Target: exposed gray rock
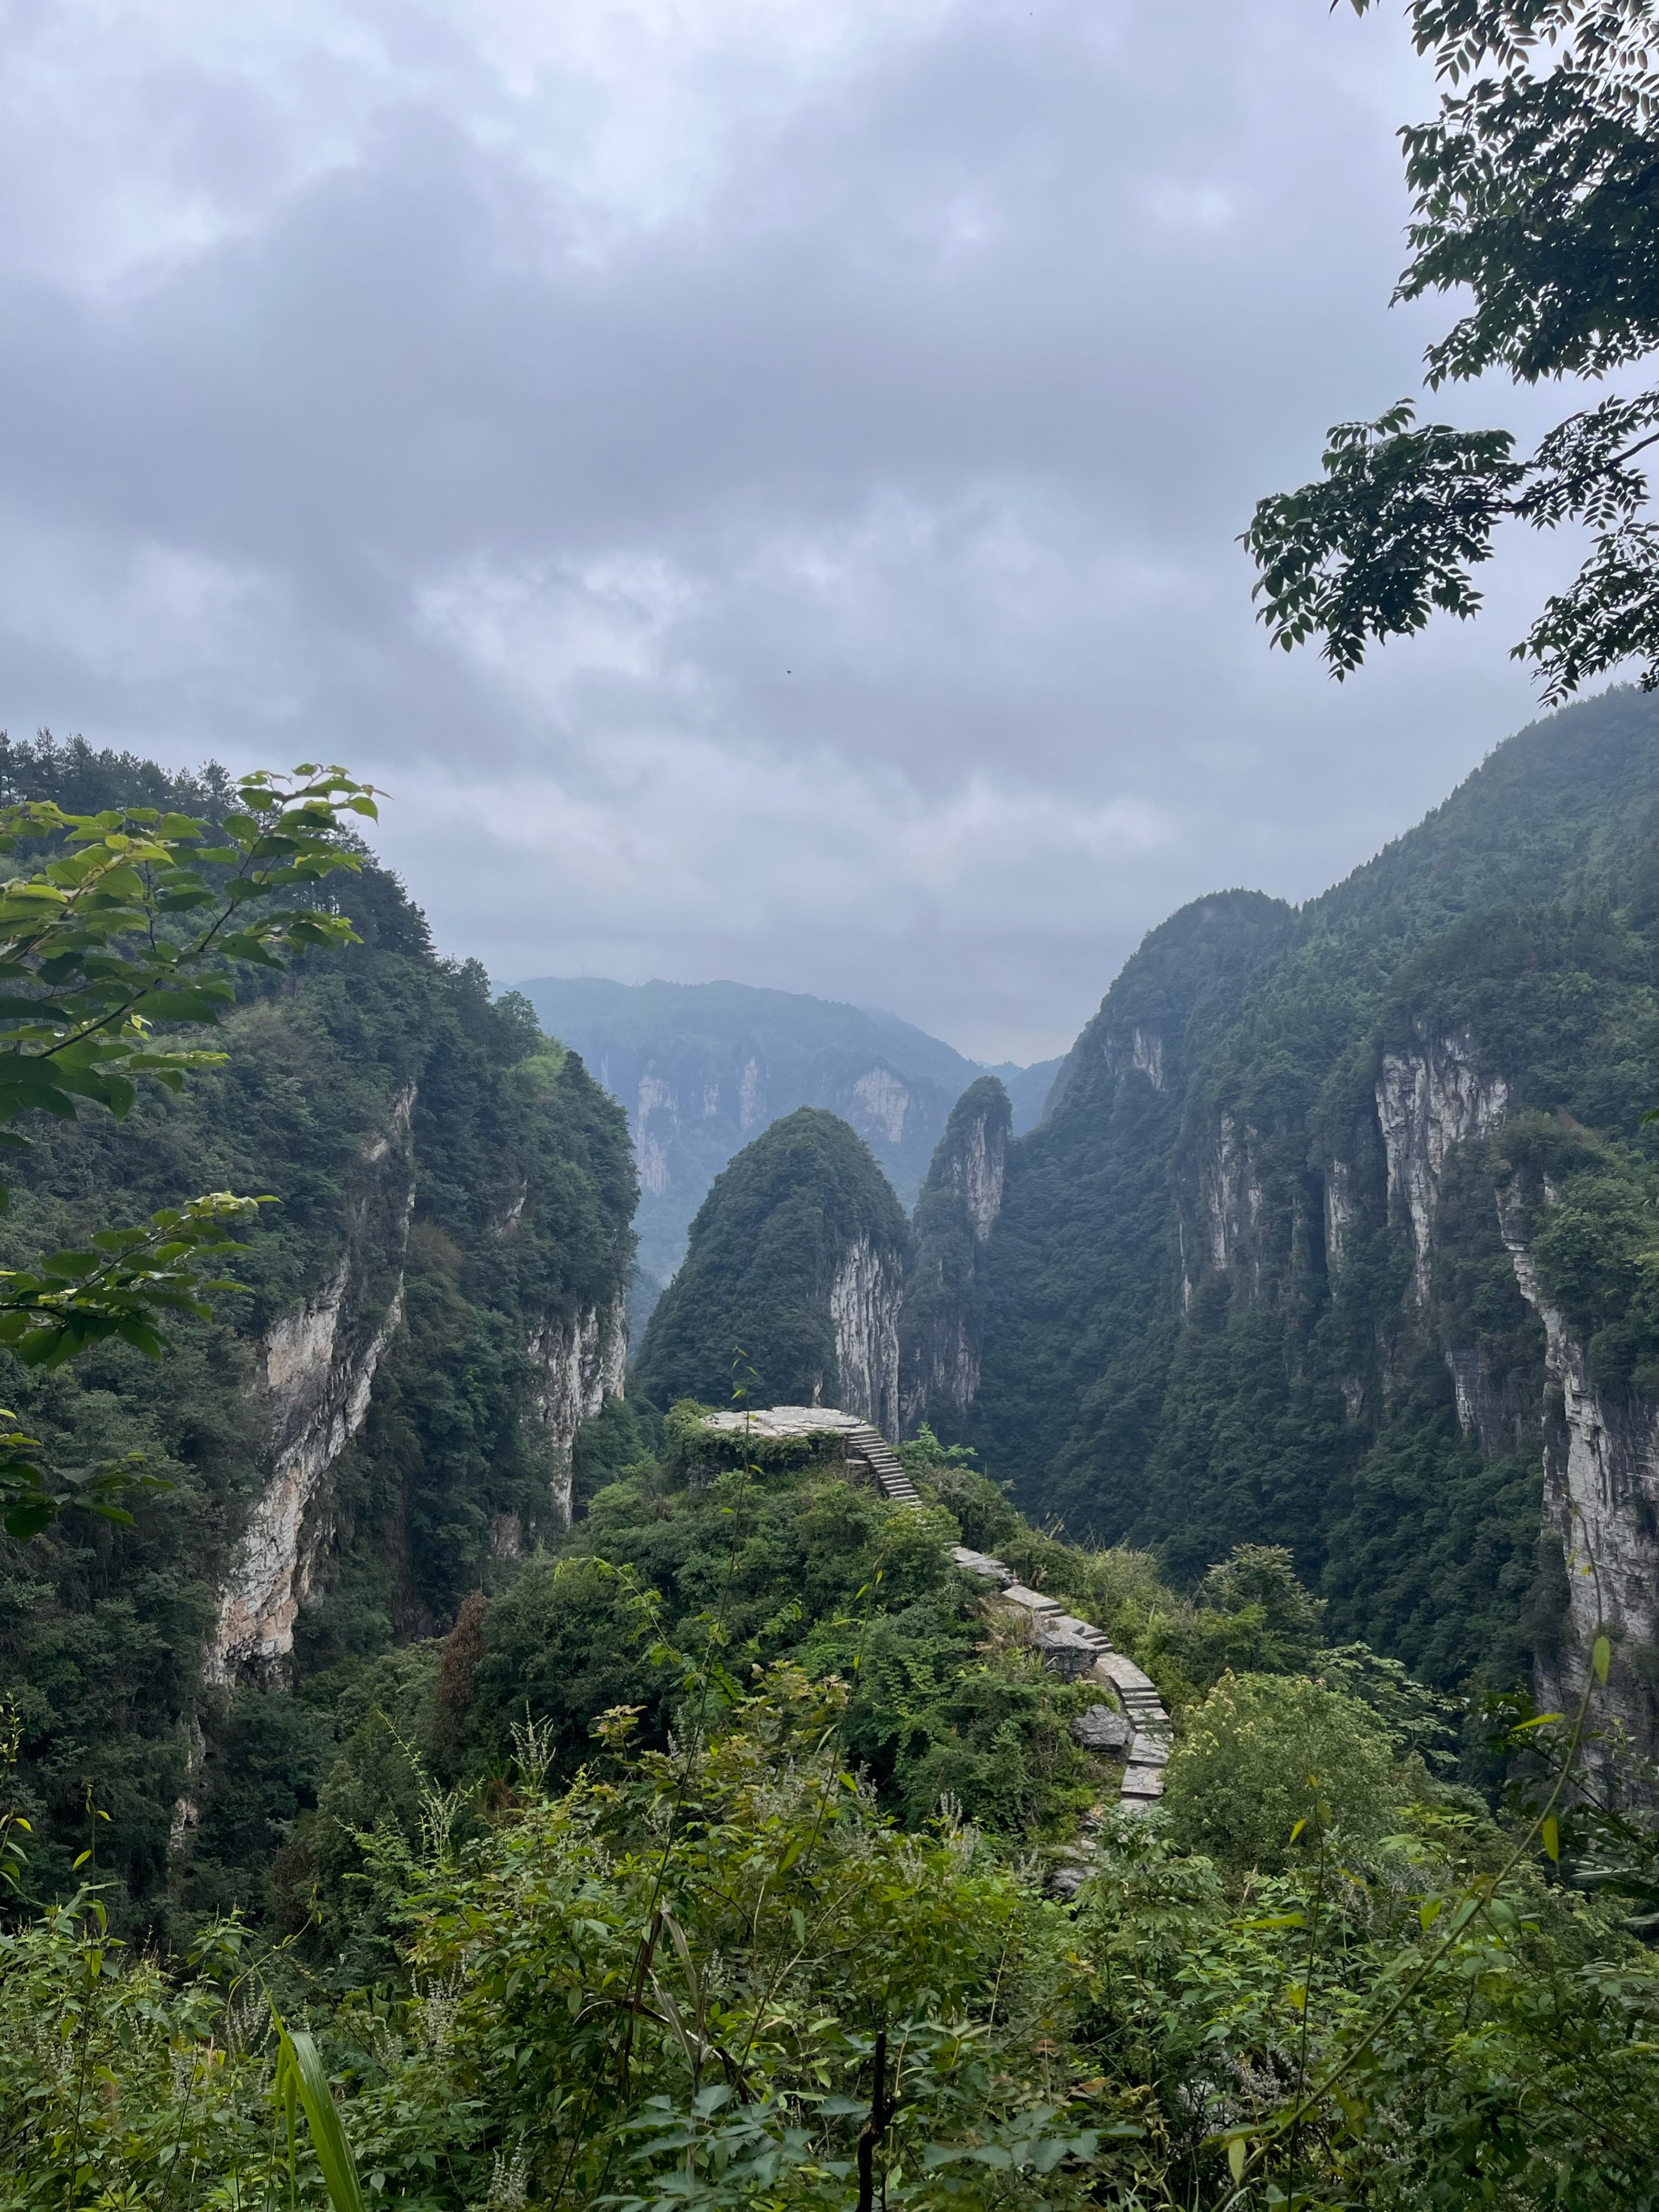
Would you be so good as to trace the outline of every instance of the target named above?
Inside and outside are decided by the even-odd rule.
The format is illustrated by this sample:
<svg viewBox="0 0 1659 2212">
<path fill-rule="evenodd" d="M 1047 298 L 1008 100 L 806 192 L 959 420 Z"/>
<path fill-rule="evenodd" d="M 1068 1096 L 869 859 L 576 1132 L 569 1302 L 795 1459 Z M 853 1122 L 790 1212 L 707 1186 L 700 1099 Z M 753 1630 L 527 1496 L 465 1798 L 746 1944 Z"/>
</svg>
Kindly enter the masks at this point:
<svg viewBox="0 0 1659 2212">
<path fill-rule="evenodd" d="M 532 1334 L 527 1348 L 535 1376 L 532 1388 L 532 1405 L 544 1433 L 550 1460 L 550 1501 L 556 1521 L 567 1527 L 570 1520 L 574 1441 L 580 1424 L 599 1414 L 606 1397 L 623 1395 L 627 1346 L 626 1301 L 620 1297 L 605 1311 L 589 1307 L 571 1318 L 546 1319 Z"/>
<path fill-rule="evenodd" d="M 890 1439 L 899 1435 L 899 1308 L 902 1288 L 899 1265 L 864 1234 L 849 1245 L 837 1269 L 830 1291 L 830 1309 L 835 1339 L 842 1409 L 873 1425 Z"/>
<path fill-rule="evenodd" d="M 1009 1099 L 999 1081 L 988 1076 L 971 1085 L 957 1103 L 935 1152 L 917 1206 L 901 1323 L 902 1413 L 906 1433 L 914 1433 L 924 1421 L 944 1424 L 947 1431 L 962 1422 L 978 1393 L 981 1358 L 983 1250 L 1002 1207 L 1012 1120 Z"/>
<path fill-rule="evenodd" d="M 1132 1730 L 1124 1717 L 1106 1705 L 1096 1705 L 1070 1720 L 1070 1733 L 1081 1747 L 1092 1752 L 1108 1753 L 1125 1751 L 1130 1743 Z"/>
<path fill-rule="evenodd" d="M 268 1413 L 272 1449 L 270 1475 L 251 1511 L 220 1599 L 217 1618 L 204 1655 L 206 1679 L 223 1685 L 246 1674 L 269 1680 L 279 1676 L 293 1649 L 295 1624 L 327 1529 L 321 1492 L 327 1471 L 363 1425 L 377 1364 L 402 1320 L 402 1262 L 414 1194 L 410 1126 L 416 1093 L 410 1085 L 395 1100 L 386 1128 L 366 1145 L 349 1209 L 346 1248 L 326 1283 L 297 1311 L 283 1316 L 268 1329 L 259 1346 L 258 1392 Z"/>
<path fill-rule="evenodd" d="M 1419 1308 L 1428 1304 L 1435 1217 L 1446 1158 L 1454 1146 L 1491 1133 L 1501 1125 L 1508 1110 L 1509 1088 L 1501 1075 L 1481 1076 L 1476 1069 L 1474 1042 L 1466 1035 L 1425 1041 L 1412 1054 L 1384 1054 L 1375 1096 L 1387 1161 L 1389 1202 L 1392 1218 L 1408 1219 L 1415 1252 L 1412 1293 Z"/>
<path fill-rule="evenodd" d="M 1595 1389 L 1587 1349 L 1541 1285 L 1528 1247 L 1527 1192 L 1517 1176 L 1498 1196 L 1498 1219 L 1522 1292 L 1544 1324 L 1550 1403 L 1544 1424 L 1544 1534 L 1565 1563 L 1565 1612 L 1556 1647 L 1539 1650 L 1538 1695 L 1547 1705 L 1570 1708 L 1583 1692 L 1599 1615 L 1615 1652 L 1601 1716 L 1620 1721 L 1639 1750 L 1656 1750 L 1650 1693 L 1631 1662 L 1659 1650 L 1659 1411 L 1650 1401 L 1622 1394 L 1610 1403 Z M 1547 1185 L 1532 1197 L 1547 1205 L 1552 1194 Z"/>
</svg>

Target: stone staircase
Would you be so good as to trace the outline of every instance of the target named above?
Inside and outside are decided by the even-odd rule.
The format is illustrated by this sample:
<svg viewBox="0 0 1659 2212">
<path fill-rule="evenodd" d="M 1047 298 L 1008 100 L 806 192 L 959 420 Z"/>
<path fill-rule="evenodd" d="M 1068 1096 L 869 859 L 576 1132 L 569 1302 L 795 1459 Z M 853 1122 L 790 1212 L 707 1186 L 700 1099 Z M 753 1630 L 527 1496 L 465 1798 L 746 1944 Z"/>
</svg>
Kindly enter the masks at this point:
<svg viewBox="0 0 1659 2212">
<path fill-rule="evenodd" d="M 1030 1638 L 1046 1664 L 1071 1681 L 1095 1679 L 1112 1689 L 1133 1731 L 1118 1798 L 1124 1810 L 1144 1810 L 1162 1797 L 1170 1722 L 1152 1681 L 1131 1660 L 1114 1650 L 1108 1638 L 1096 1626 L 1068 1614 L 1059 1602 L 1021 1583 L 1005 1562 L 958 1545 L 951 1554 L 960 1570 L 996 1587 L 1004 1603 L 1020 1608 L 1029 1622 Z M 880 1492 L 892 1502 L 915 1506 L 921 1502 L 894 1448 L 875 1426 L 840 1409 L 817 1407 L 779 1407 L 711 1414 L 706 1425 L 720 1431 L 791 1437 L 837 1438 L 849 1463 L 860 1462 Z M 1071 1887 L 1082 1881 L 1082 1871 L 1076 1871 Z"/>
<path fill-rule="evenodd" d="M 1151 1679 L 1127 1656 L 1115 1651 L 1100 1629 L 1067 1614 L 1058 1602 L 1020 1583 L 1011 1569 L 1001 1561 L 964 1547 L 954 1547 L 951 1556 L 961 1571 L 997 1586 L 1003 1601 L 1020 1607 L 1030 1620 L 1032 1640 L 1050 1665 L 1070 1650 L 1077 1654 L 1076 1662 L 1066 1658 L 1057 1669 L 1074 1680 L 1091 1676 L 1113 1688 L 1133 1730 L 1126 1768 L 1119 1788 L 1120 1804 L 1125 1810 L 1145 1810 L 1164 1794 L 1164 1769 L 1169 1759 L 1170 1717 Z"/>
<path fill-rule="evenodd" d="M 889 1441 L 871 1425 L 861 1423 L 844 1432 L 848 1451 L 865 1461 L 879 1490 L 890 1500 L 907 1504 L 920 1504 L 921 1499 Z"/>
</svg>

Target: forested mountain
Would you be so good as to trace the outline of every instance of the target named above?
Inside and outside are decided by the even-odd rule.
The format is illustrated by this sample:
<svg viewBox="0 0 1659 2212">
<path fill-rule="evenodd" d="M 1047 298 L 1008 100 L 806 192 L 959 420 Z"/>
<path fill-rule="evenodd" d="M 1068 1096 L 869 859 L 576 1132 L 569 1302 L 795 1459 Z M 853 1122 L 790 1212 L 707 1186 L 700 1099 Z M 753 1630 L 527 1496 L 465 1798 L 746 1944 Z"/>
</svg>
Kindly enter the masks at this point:
<svg viewBox="0 0 1659 2212">
<path fill-rule="evenodd" d="M 1593 1547 L 1616 1638 L 1615 1691 L 1630 1725 L 1651 1741 L 1659 1587 L 1659 1364 L 1654 1364 L 1656 1139 L 1641 1118 L 1659 1095 L 1659 705 L 1623 690 L 1572 708 L 1512 738 L 1415 830 L 1299 912 L 1243 891 L 1198 901 L 1150 934 L 1066 1060 L 1046 1123 L 1010 1147 L 1005 1200 L 980 1271 L 985 1349 L 972 1437 L 1030 1508 L 1102 1539 L 1155 1544 L 1183 1576 L 1242 1540 L 1285 1542 L 1328 1599 L 1334 1627 L 1370 1640 L 1441 1681 L 1516 1679 L 1534 1658 L 1551 1693 L 1580 1678 L 1594 1607 L 1593 1579 L 1565 1566 Z"/>
<path fill-rule="evenodd" d="M 9 1367 L 5 1394 L 58 1459 L 72 1465 L 138 1451 L 169 1487 L 137 1501 L 131 1528 L 73 1516 L 25 1547 L 0 1543 L 0 1691 L 15 1697 L 38 1878 L 52 1887 L 86 1840 L 88 1786 L 112 1819 L 105 1854 L 149 1907 L 196 1911 L 236 1893 L 315 1788 L 331 1735 L 327 1702 L 305 1688 L 451 1620 L 464 1595 L 567 1517 L 577 1427 L 620 1385 L 635 1182 L 622 1115 L 574 1057 L 542 1036 L 523 1000 L 492 1000 L 483 969 L 436 959 L 422 916 L 392 876 L 372 866 L 332 887 L 364 942 L 270 980 L 249 970 L 222 1039 L 228 1059 L 175 1098 L 151 1091 L 119 1129 L 101 1114 L 44 1127 L 11 1171 L 15 1198 L 0 1231 L 7 1264 L 81 1237 L 118 1206 L 122 1220 L 216 1188 L 272 1197 L 216 1322 L 181 1324 L 172 1354 L 155 1364 L 116 1342 L 51 1375 Z M 213 817 L 226 798 L 222 779 L 179 777 L 79 744 L 9 745 L 0 763 L 9 795 L 53 798 L 72 811 L 139 801 Z"/>
<path fill-rule="evenodd" d="M 908 1232 L 903 1212 L 866 1144 L 848 1124 L 821 1109 L 801 1108 L 768 1127 L 719 1175 L 692 1224 L 687 1259 L 652 1315 L 634 1370 L 634 1388 L 664 1410 L 683 1397 L 722 1405 L 739 1383 L 755 1405 L 821 1403 L 853 1412 L 896 1437 L 899 1424 L 899 1311 Z"/>
<path fill-rule="evenodd" d="M 628 1112 L 642 1191 L 637 1222 L 641 1275 L 633 1308 L 636 1342 L 658 1292 L 683 1260 L 690 1223 L 716 1175 L 752 1136 L 802 1105 L 837 1114 L 862 1136 L 907 1208 L 914 1203 L 953 1102 L 982 1071 L 949 1046 L 890 1014 L 795 994 L 724 982 L 690 986 L 656 981 L 633 988 L 597 979 L 536 978 L 521 985 L 546 1030 L 572 1046 Z M 1018 1127 L 1035 1127 L 1059 1062 L 995 1071 L 1008 1081 Z"/>
</svg>

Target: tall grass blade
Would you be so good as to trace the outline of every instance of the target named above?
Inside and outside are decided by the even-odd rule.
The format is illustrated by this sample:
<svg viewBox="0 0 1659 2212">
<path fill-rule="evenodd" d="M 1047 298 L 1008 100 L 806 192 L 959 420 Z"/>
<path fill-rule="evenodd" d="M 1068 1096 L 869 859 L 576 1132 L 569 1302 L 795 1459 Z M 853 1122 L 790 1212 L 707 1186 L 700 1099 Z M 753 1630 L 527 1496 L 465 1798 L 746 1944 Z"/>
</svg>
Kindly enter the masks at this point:
<svg viewBox="0 0 1659 2212">
<path fill-rule="evenodd" d="M 311 2035 L 306 2031 L 281 2029 L 276 2083 L 276 2100 L 288 2124 L 290 2172 L 293 2165 L 295 2105 L 303 2110 L 315 2153 L 334 2212 L 368 2212 L 355 2161 L 334 2102 L 325 2069 Z"/>
</svg>

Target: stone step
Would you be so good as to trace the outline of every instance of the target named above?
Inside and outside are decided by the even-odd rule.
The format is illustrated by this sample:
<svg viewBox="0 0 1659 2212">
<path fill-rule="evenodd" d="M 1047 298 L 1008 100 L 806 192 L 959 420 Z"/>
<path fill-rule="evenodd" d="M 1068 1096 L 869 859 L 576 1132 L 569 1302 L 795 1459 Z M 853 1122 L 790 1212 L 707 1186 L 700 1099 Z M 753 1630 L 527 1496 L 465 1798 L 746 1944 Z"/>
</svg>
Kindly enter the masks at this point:
<svg viewBox="0 0 1659 2212">
<path fill-rule="evenodd" d="M 1054 1626 L 1063 1617 L 1062 1609 L 1057 1602 L 1018 1582 L 1012 1582 L 1001 1592 L 1004 1601 L 1019 1607 L 1031 1616 L 1034 1621 L 1041 1621 L 1044 1626 Z"/>
<path fill-rule="evenodd" d="M 1013 1571 L 1000 1560 L 963 1546 L 952 1547 L 951 1558 L 960 1571 L 994 1582 L 1004 1588 L 1015 1580 Z"/>
<path fill-rule="evenodd" d="M 921 1500 L 890 1443 L 869 1424 L 859 1423 L 847 1430 L 848 1443 L 869 1468 L 878 1489 L 892 1502 L 919 1505 Z"/>
<path fill-rule="evenodd" d="M 1121 1787 L 1121 1798 L 1127 1801 L 1131 1799 L 1151 1800 L 1160 1798 L 1164 1793 L 1164 1781 L 1163 1768 L 1158 1765 L 1132 1765 L 1126 1769 Z"/>
</svg>

